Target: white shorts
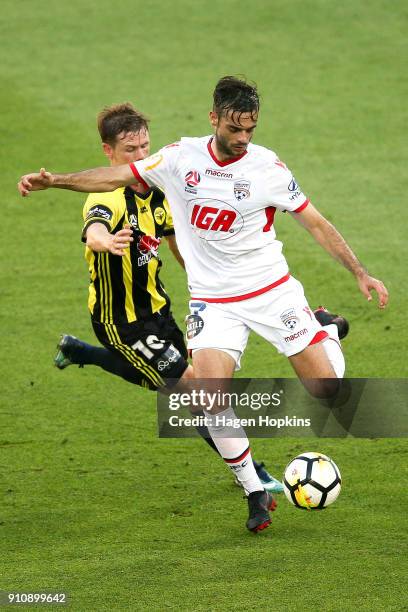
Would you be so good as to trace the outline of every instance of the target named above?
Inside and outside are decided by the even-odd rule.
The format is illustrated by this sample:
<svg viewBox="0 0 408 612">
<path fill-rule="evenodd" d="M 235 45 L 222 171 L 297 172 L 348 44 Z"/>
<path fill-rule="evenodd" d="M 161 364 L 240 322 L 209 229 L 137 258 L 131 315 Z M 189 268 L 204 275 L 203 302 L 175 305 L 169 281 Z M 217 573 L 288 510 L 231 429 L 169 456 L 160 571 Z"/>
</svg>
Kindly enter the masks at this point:
<svg viewBox="0 0 408 612">
<path fill-rule="evenodd" d="M 300 352 L 309 345 L 324 339 L 327 335 L 309 307 L 301 283 L 291 276 L 289 280 L 265 293 L 242 301 L 223 303 L 210 303 L 199 300 L 189 300 L 190 315 L 186 318 L 187 328 L 187 348 L 193 351 L 206 348 L 223 350 L 239 356 L 235 360 L 239 370 L 241 356 L 245 349 L 250 331 L 252 330 L 275 346 L 278 351 L 289 357 Z"/>
</svg>

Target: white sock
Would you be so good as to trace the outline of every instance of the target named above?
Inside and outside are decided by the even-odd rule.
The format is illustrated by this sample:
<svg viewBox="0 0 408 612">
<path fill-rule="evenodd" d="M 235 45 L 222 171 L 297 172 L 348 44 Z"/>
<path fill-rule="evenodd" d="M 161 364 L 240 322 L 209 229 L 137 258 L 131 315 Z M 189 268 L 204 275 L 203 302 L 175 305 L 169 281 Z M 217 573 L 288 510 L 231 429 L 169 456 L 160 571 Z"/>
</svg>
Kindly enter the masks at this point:
<svg viewBox="0 0 408 612">
<path fill-rule="evenodd" d="M 220 454 L 233 473 L 242 485 L 247 494 L 257 491 L 264 490 L 254 467 L 249 445 L 249 441 L 243 428 L 241 427 L 236 428 L 231 425 L 226 424 L 228 420 L 237 418 L 231 407 L 217 414 L 213 414 L 203 410 L 208 421 L 208 429 L 213 440 Z"/>
<path fill-rule="evenodd" d="M 322 327 L 328 333 L 329 337 L 323 342 L 323 346 L 326 352 L 328 358 L 336 374 L 337 378 L 343 378 L 345 371 L 345 361 L 338 334 L 338 327 L 334 324 L 330 324 Z"/>
</svg>

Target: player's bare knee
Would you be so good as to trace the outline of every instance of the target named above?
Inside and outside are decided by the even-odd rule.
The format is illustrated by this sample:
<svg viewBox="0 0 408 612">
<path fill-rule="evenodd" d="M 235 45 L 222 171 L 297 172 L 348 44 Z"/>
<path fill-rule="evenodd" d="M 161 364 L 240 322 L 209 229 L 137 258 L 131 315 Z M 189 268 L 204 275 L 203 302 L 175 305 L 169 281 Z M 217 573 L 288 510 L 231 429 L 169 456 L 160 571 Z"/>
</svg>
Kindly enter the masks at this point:
<svg viewBox="0 0 408 612">
<path fill-rule="evenodd" d="M 337 396 L 340 388 L 341 380 L 336 377 L 328 377 L 330 378 L 307 379 L 300 379 L 302 383 L 313 398 L 314 397 L 320 399 L 331 399 Z"/>
</svg>

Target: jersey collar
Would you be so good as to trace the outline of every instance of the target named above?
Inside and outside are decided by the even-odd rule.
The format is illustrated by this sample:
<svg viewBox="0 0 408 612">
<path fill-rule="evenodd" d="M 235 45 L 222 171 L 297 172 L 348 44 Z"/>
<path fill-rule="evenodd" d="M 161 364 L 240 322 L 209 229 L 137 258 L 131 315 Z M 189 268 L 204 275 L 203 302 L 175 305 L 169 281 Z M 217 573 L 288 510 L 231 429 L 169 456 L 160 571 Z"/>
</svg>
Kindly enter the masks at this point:
<svg viewBox="0 0 408 612">
<path fill-rule="evenodd" d="M 146 200 L 150 195 L 152 192 L 152 188 L 150 188 L 146 191 L 142 193 L 138 191 L 135 189 L 136 185 L 131 185 L 129 186 L 133 194 L 134 194 L 140 199 Z"/>
<path fill-rule="evenodd" d="M 244 157 L 247 153 L 247 149 L 240 155 L 236 157 L 223 161 L 218 160 L 214 153 L 212 149 L 211 144 L 213 140 L 213 137 L 211 137 L 207 144 L 207 148 L 210 155 L 213 160 L 218 166 L 223 167 L 224 167 L 233 163 L 239 160 Z"/>
</svg>

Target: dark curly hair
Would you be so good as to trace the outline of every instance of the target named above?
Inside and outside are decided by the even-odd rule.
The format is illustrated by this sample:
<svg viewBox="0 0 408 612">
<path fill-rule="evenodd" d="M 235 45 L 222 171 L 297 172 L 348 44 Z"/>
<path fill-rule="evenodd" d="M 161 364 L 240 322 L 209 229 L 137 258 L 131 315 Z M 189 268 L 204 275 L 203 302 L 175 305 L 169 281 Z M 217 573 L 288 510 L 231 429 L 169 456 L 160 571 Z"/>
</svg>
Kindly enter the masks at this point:
<svg viewBox="0 0 408 612">
<path fill-rule="evenodd" d="M 236 119 L 239 123 L 240 118 L 243 113 L 250 113 L 253 120 L 258 113 L 260 105 L 256 84 L 247 82 L 244 78 L 240 78 L 233 76 L 224 76 L 217 82 L 213 95 L 213 111 L 220 116 L 225 115 L 230 112 L 237 114 Z"/>
</svg>

